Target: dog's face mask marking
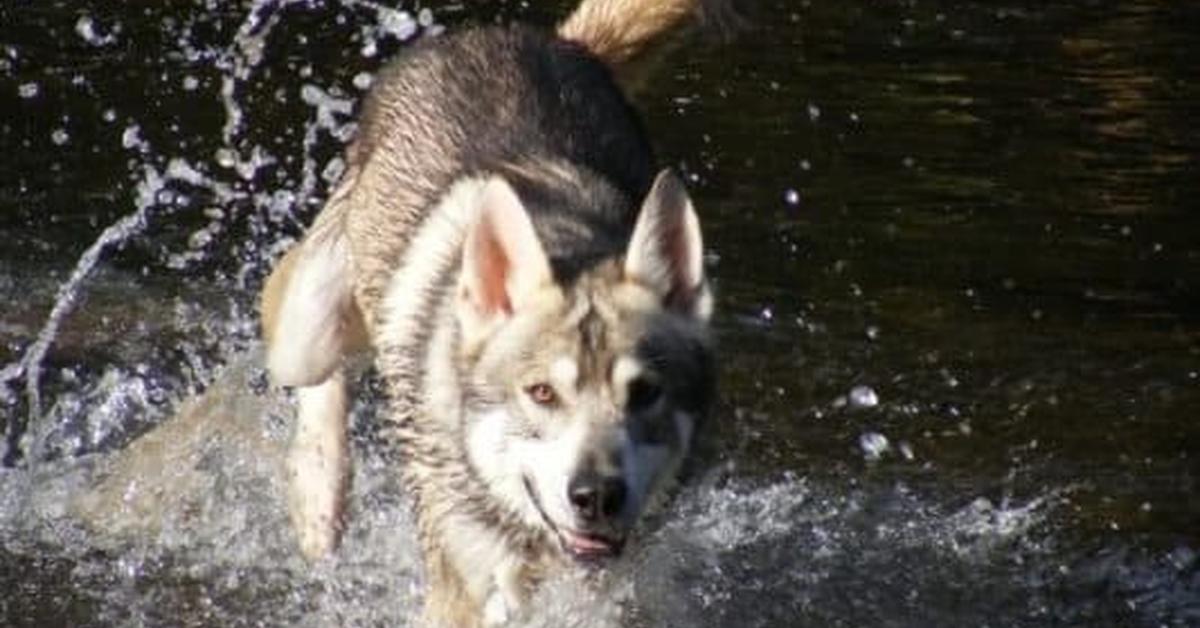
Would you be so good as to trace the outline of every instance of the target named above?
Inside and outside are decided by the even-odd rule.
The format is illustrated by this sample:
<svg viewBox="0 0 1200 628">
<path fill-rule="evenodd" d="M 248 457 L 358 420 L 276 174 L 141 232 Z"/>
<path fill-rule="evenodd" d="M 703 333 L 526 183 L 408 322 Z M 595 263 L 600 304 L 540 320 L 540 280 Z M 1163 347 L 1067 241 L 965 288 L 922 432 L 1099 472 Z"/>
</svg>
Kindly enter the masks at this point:
<svg viewBox="0 0 1200 628">
<path fill-rule="evenodd" d="M 458 304 L 467 413 L 464 433 L 469 461 L 493 494 L 528 525 L 556 535 L 564 551 L 579 559 L 594 560 L 618 554 L 632 527 L 688 452 L 695 421 L 705 412 L 710 381 L 709 359 L 703 326 L 710 306 L 702 275 L 698 223 L 681 185 L 664 173 L 646 199 L 625 258 L 602 262 L 565 287 L 553 283 L 544 253 L 520 202 L 504 182 L 492 182 L 484 193 L 480 219 L 467 236 Z"/>
</svg>

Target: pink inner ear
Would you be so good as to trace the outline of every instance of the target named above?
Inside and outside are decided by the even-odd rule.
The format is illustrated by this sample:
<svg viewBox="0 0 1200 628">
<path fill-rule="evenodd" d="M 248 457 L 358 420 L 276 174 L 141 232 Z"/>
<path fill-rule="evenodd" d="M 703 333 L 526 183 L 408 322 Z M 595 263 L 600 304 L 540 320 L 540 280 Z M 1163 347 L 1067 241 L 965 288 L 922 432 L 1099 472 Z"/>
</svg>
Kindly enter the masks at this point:
<svg viewBox="0 0 1200 628">
<path fill-rule="evenodd" d="M 511 268 L 511 262 L 507 257 L 501 242 L 497 239 L 496 226 L 490 219 L 490 215 L 485 213 L 481 218 L 486 224 L 481 224 L 476 245 L 476 262 L 474 287 L 477 292 L 475 296 L 481 309 L 491 313 L 511 313 L 512 308 L 506 287 L 506 280 Z"/>
<path fill-rule="evenodd" d="M 483 192 L 479 217 L 470 234 L 464 260 L 463 279 L 468 298 L 479 314 L 490 315 L 499 314 L 508 315 L 521 306 L 522 301 L 543 283 L 550 281 L 550 267 L 526 210 L 508 183 L 498 178 L 492 178 Z"/>
</svg>

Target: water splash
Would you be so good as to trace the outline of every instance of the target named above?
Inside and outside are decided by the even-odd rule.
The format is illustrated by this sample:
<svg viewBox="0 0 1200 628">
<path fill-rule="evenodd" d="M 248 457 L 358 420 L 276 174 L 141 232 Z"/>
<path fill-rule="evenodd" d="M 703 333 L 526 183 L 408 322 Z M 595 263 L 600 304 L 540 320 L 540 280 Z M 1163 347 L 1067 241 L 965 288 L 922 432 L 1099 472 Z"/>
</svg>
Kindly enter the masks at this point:
<svg viewBox="0 0 1200 628">
<path fill-rule="evenodd" d="M 119 139 L 122 148 L 135 154 L 132 170 L 138 173 L 132 211 L 105 228 L 77 260 L 67 279 L 59 287 L 40 330 L 18 359 L 0 368 L 0 385 L 10 397 L 9 387 L 22 381 L 25 410 L 23 418 L 15 413 L 7 418 L 2 459 L 7 466 L 25 453 L 41 446 L 21 437 L 28 431 L 45 434 L 54 432 L 36 425 L 43 419 L 42 366 L 63 325 L 87 292 L 89 279 L 113 250 L 149 233 L 158 217 L 189 205 L 190 196 L 176 187 L 204 192 L 211 205 L 202 211 L 213 218 L 186 238 L 184 250 L 163 254 L 163 266 L 174 271 L 185 270 L 208 259 L 210 249 L 239 213 L 239 203 L 249 198 L 256 214 L 254 231 L 267 232 L 267 225 L 301 225 L 294 211 L 315 199 L 319 181 L 334 182 L 345 167 L 337 157 L 321 165 L 315 155 L 323 131 L 337 142 L 346 143 L 354 132 L 354 124 L 336 119 L 351 114 L 353 99 L 337 97 L 315 85 L 305 85 L 301 98 L 315 109 L 314 118 L 305 124 L 301 183 L 294 189 L 281 188 L 270 192 L 257 190 L 256 177 L 265 169 L 280 163 L 263 145 L 246 146 L 242 138 L 247 115 L 240 97 L 242 86 L 253 81 L 256 69 L 262 64 L 271 34 L 292 9 L 313 8 L 300 0 L 256 0 L 249 6 L 230 43 L 222 49 L 194 45 L 190 22 L 180 25 L 175 39 L 184 58 L 191 62 L 209 61 L 220 74 L 219 98 L 226 118 L 221 131 L 222 145 L 214 155 L 216 165 L 232 170 L 240 180 L 225 181 L 191 156 L 165 154 L 144 138 L 145 125 L 130 119 Z M 374 2 L 343 0 L 340 6 L 366 14 L 370 41 L 408 40 L 423 32 L 437 32 L 438 26 L 427 11 L 418 16 Z M 244 245 L 253 255 L 247 256 L 234 278 L 238 289 L 247 290 L 251 277 L 291 240 L 277 237 L 261 247 L 252 241 Z M 106 36 L 98 33 L 94 18 L 83 14 L 75 23 L 76 32 L 93 46 L 109 45 L 121 30 L 116 24 Z M 25 83 L 17 89 L 21 98 L 34 98 L 41 92 L 37 83 Z M 63 130 L 56 132 L 54 144 L 65 144 L 69 138 Z M 110 109 L 104 118 L 116 118 Z"/>
<path fill-rule="evenodd" d="M 257 393 L 245 386 L 255 355 L 230 366 L 202 400 L 185 407 L 179 416 L 119 455 L 85 465 L 76 460 L 31 471 L 10 471 L 0 486 L 0 539 L 35 539 L 40 553 L 50 548 L 76 562 L 75 573 L 90 573 L 106 580 L 103 605 L 133 609 L 139 625 L 170 624 L 150 612 L 154 601 L 180 596 L 180 581 L 199 582 L 210 597 L 204 613 L 217 622 L 233 620 L 302 625 L 406 625 L 419 608 L 422 586 L 411 506 L 387 457 L 366 441 L 357 440 L 350 518 L 344 542 L 336 555 L 311 567 L 297 556 L 283 512 L 279 468 L 286 435 L 287 399 L 276 393 Z M 652 531 L 607 573 L 581 572 L 550 582 L 538 590 L 530 611 L 517 625 L 597 627 L 679 625 L 710 626 L 769 625 L 794 606 L 778 603 L 779 590 L 808 601 L 808 617 L 839 598 L 845 572 L 866 569 L 890 587 L 935 587 L 961 570 L 988 571 L 998 555 L 1008 552 L 1051 512 L 1051 500 L 1036 500 L 1009 508 L 982 508 L 977 502 L 954 514 L 900 488 L 865 492 L 789 475 L 769 482 L 731 478 L 731 469 L 718 469 L 684 491 Z M 370 421 L 371 404 L 356 408 L 354 421 Z M 30 549 L 6 540 L 0 551 L 19 554 Z M 117 559 L 93 558 L 96 548 Z M 21 490 L 36 481 L 39 491 Z"/>
<path fill-rule="evenodd" d="M 143 231 L 146 225 L 147 215 L 152 203 L 142 204 L 145 196 L 151 196 L 161 188 L 162 180 L 156 172 L 148 169 L 147 177 L 139 187 L 139 203 L 136 210 L 104 230 L 96 241 L 81 255 L 69 277 L 59 288 L 52 309 L 36 339 L 25 352 L 21 359 L 6 366 L 0 373 L 0 384 L 5 384 L 24 376 L 25 390 L 28 401 L 28 422 L 36 422 L 41 414 L 41 399 L 39 385 L 42 361 L 54 340 L 65 316 L 74 308 L 83 291 L 84 281 L 88 278 L 107 249 Z M 10 447 L 16 427 L 16 417 L 10 417 L 8 429 Z"/>
</svg>

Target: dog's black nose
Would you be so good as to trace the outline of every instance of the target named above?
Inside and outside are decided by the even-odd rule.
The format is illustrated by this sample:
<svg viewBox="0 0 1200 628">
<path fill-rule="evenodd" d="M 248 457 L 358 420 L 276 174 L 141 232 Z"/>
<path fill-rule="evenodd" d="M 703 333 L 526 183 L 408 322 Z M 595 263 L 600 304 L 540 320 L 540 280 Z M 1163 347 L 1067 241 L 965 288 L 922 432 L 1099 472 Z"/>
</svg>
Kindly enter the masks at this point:
<svg viewBox="0 0 1200 628">
<path fill-rule="evenodd" d="M 613 518 L 620 512 L 626 498 L 627 489 L 624 480 L 620 477 L 605 477 L 595 473 L 582 473 L 573 477 L 568 484 L 568 498 L 577 515 L 585 522 L 594 522 L 601 519 Z"/>
</svg>

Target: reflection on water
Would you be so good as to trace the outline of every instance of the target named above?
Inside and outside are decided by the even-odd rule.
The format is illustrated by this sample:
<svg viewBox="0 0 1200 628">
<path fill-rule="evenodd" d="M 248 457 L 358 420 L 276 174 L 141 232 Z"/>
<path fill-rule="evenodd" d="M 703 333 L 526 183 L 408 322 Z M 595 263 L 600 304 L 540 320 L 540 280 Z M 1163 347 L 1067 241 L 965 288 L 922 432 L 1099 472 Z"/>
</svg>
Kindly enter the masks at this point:
<svg viewBox="0 0 1200 628">
<path fill-rule="evenodd" d="M 713 468 L 688 486 L 639 551 L 599 583 L 559 582 L 547 586 L 528 625 L 761 626 L 1190 626 L 1200 624 L 1200 498 L 1194 458 L 1200 450 L 1200 295 L 1199 132 L 1200 11 L 1188 3 L 800 3 L 763 1 L 756 32 L 731 46 L 694 45 L 671 58 L 640 99 L 664 159 L 684 171 L 699 198 L 721 297 L 722 407 L 707 436 Z M 420 600 L 421 584 L 408 504 L 372 426 L 377 397 L 356 407 L 353 515 L 345 549 L 312 568 L 297 557 L 280 505 L 278 453 L 290 427 L 285 394 L 268 388 L 257 361 L 253 295 L 271 261 L 300 233 L 341 171 L 339 147 L 354 131 L 352 110 L 381 61 L 415 38 L 481 21 L 523 18 L 549 24 L 566 9 L 489 3 L 385 6 L 364 0 L 261 2 L 233 8 L 202 1 L 167 6 L 27 5 L 0 7 L 0 121 L 0 261 L 0 407 L 8 430 L 0 452 L 0 623 L 7 625 L 403 625 Z"/>
</svg>

